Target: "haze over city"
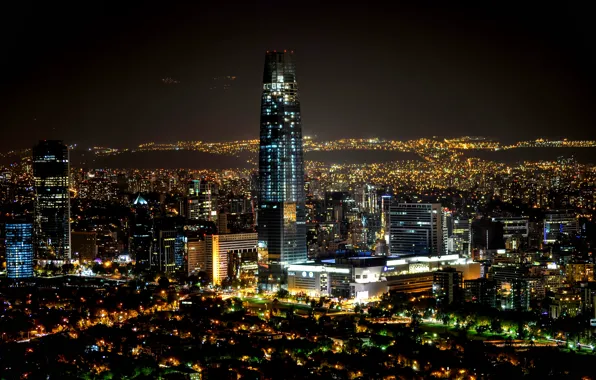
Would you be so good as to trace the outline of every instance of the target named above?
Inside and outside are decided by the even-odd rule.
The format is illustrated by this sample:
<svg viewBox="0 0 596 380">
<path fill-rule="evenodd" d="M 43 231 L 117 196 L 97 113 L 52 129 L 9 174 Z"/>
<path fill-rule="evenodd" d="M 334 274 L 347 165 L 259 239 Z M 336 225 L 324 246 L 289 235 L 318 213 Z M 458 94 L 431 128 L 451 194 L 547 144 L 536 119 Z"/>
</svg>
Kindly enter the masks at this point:
<svg viewBox="0 0 596 380">
<path fill-rule="evenodd" d="M 386 3 L 302 2 L 293 4 L 264 1 L 255 3 L 236 2 L 184 4 L 153 2 L 138 4 L 40 4 L 16 2 L 5 6 L 6 21 L 2 25 L 3 60 L 0 64 L 4 78 L 0 94 L 4 104 L 0 122 L 5 137 L 0 142 L 0 150 L 29 147 L 41 138 L 57 138 L 84 146 L 108 146 L 125 147 L 150 141 L 171 142 L 182 140 L 225 141 L 228 133 L 239 139 L 257 138 L 260 81 L 265 50 L 295 49 L 303 108 L 304 132 L 325 139 L 352 137 L 402 139 L 437 136 L 480 135 L 513 141 L 541 137 L 581 139 L 594 138 L 594 49 L 590 39 L 595 29 L 582 5 L 540 5 L 488 2 L 480 4 Z"/>
</svg>

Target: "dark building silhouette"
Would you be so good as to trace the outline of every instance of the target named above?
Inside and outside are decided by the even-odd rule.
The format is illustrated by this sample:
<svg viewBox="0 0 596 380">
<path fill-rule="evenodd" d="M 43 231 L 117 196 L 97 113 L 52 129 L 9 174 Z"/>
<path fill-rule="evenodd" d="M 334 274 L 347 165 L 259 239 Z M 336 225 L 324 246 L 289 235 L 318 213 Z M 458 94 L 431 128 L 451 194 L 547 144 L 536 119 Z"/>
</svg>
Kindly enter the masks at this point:
<svg viewBox="0 0 596 380">
<path fill-rule="evenodd" d="M 473 221 L 472 226 L 472 244 L 474 249 L 491 250 L 504 249 L 505 247 L 503 224 L 497 221 L 493 221 L 490 219 L 478 219 Z"/>
<path fill-rule="evenodd" d="M 478 278 L 480 279 L 466 280 L 464 282 L 464 288 L 466 292 L 467 297 L 471 302 L 480 304 L 485 306 L 492 307 L 496 307 L 496 301 L 497 285 L 495 281 L 482 278 Z"/>
<path fill-rule="evenodd" d="M 147 201 L 139 194 L 134 201 L 132 207 L 132 214 L 130 226 L 130 235 L 129 252 L 133 260 L 136 260 L 137 265 L 140 265 L 144 267 L 149 267 L 151 250 L 153 242 L 153 225 L 152 216 Z"/>
<path fill-rule="evenodd" d="M 458 271 L 454 268 L 444 268 L 444 269 L 433 272 L 433 292 L 439 304 L 451 304 L 455 302 L 460 302 L 463 300 L 462 287 L 463 276 L 462 272 Z"/>
<path fill-rule="evenodd" d="M 78 258 L 80 262 L 90 262 L 94 260 L 97 256 L 98 251 L 97 240 L 97 233 L 93 231 L 91 232 L 71 232 L 72 247 L 73 257 Z"/>
</svg>

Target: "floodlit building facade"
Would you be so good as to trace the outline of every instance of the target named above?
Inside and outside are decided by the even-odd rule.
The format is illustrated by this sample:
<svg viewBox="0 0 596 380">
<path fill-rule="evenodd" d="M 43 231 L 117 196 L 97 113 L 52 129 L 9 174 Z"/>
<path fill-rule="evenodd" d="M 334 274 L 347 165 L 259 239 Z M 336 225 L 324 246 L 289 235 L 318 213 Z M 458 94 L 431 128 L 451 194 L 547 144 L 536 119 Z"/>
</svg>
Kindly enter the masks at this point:
<svg viewBox="0 0 596 380">
<path fill-rule="evenodd" d="M 35 254 L 38 259 L 57 261 L 69 260 L 71 256 L 70 237 L 70 199 L 69 186 L 70 182 L 69 171 L 69 149 L 62 141 L 52 140 L 42 140 L 33 149 L 33 167 L 35 198 L 35 221 L 34 234 Z"/>
<path fill-rule="evenodd" d="M 33 239 L 33 224 L 26 222 L 18 222 L 14 221 L 5 224 L 6 266 L 7 277 L 15 279 L 33 277 L 33 258 L 34 254 Z"/>
<path fill-rule="evenodd" d="M 289 265 L 299 263 L 307 260 L 303 155 L 300 103 L 293 52 L 266 52 L 261 103 L 259 163 L 259 181 L 257 223 L 259 255 L 259 288 L 274 290 L 285 284 L 285 270 Z"/>
</svg>

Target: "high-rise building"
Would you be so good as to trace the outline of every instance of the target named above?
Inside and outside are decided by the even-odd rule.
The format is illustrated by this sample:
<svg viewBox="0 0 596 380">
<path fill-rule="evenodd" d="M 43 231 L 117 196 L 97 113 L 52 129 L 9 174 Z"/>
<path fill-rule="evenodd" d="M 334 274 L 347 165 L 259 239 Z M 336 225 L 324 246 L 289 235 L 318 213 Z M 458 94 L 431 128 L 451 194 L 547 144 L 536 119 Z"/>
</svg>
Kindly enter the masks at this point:
<svg viewBox="0 0 596 380">
<path fill-rule="evenodd" d="M 206 260 L 205 256 L 205 252 L 206 248 L 205 241 L 200 239 L 199 237 L 190 237 L 187 242 L 187 248 L 188 262 L 187 269 L 189 275 L 193 274 L 197 274 L 198 272 L 205 271 Z"/>
<path fill-rule="evenodd" d="M 97 240 L 97 232 L 72 232 L 71 235 L 72 243 L 72 247 L 73 257 L 77 258 L 81 262 L 90 262 L 94 260 L 97 256 L 98 251 Z"/>
<path fill-rule="evenodd" d="M 220 285 L 228 279 L 234 278 L 238 277 L 243 255 L 245 260 L 253 256 L 256 258 L 257 254 L 257 233 L 240 233 L 238 234 L 232 234 L 218 235 L 216 234 L 206 235 L 204 240 L 195 240 L 189 250 L 189 268 L 193 267 L 193 272 L 204 271 L 207 273 L 210 282 L 215 285 Z M 256 268 L 251 267 L 253 274 L 256 270 Z M 254 280 L 247 282 L 250 283 L 254 282 Z M 256 266 L 256 259 L 254 262 Z"/>
<path fill-rule="evenodd" d="M 259 287 L 272 290 L 285 283 L 284 267 L 307 260 L 303 153 L 300 105 L 293 52 L 267 52 L 265 60 L 261 106 L 259 165 L 258 220 L 259 269 Z"/>
<path fill-rule="evenodd" d="M 231 284 L 237 283 L 245 287 L 253 287 L 256 283 L 258 271 L 258 253 L 256 247 L 252 249 L 243 251 L 239 250 L 233 250 L 228 253 L 228 279 Z"/>
<path fill-rule="evenodd" d="M 70 208 L 69 179 L 69 153 L 68 148 L 62 141 L 44 140 L 33 148 L 33 171 L 35 186 L 35 226 L 34 230 L 36 258 L 46 260 L 70 260 Z"/>
<path fill-rule="evenodd" d="M 6 252 L 5 229 L 5 225 L 4 223 L 0 223 L 0 269 L 5 269 L 6 257 Z"/>
<path fill-rule="evenodd" d="M 379 208 L 377 192 L 377 189 L 374 185 L 366 184 L 354 190 L 354 197 L 357 205 L 360 211 L 368 213 L 375 214 L 379 212 Z"/>
<path fill-rule="evenodd" d="M 558 240 L 571 237 L 579 231 L 579 224 L 576 216 L 572 211 L 565 210 L 561 211 L 552 211 L 545 214 L 544 225 L 544 238 L 543 240 L 544 244 L 551 244 Z"/>
<path fill-rule="evenodd" d="M 433 293 L 436 297 L 438 303 L 449 304 L 463 300 L 462 288 L 463 276 L 462 272 L 458 271 L 454 268 L 449 267 L 433 272 Z"/>
<path fill-rule="evenodd" d="M 221 234 L 225 234 L 230 233 L 230 231 L 228 227 L 228 214 L 224 213 L 219 213 L 217 219 L 217 225 L 218 233 Z"/>
<path fill-rule="evenodd" d="M 183 273 L 187 271 L 187 261 L 188 257 L 187 254 L 187 246 L 188 236 L 186 236 L 185 231 L 181 228 L 177 228 L 174 246 L 174 254 L 175 270 Z"/>
<path fill-rule="evenodd" d="M 216 184 L 202 179 L 200 180 L 191 180 L 188 184 L 188 219 L 215 221 L 217 216 L 217 188 Z"/>
<path fill-rule="evenodd" d="M 491 266 L 488 279 L 492 279 L 496 282 L 498 290 L 501 296 L 501 306 L 503 309 L 526 310 L 529 308 L 530 296 L 530 291 L 528 279 L 528 267 L 521 265 L 513 265 L 500 264 Z"/>
<path fill-rule="evenodd" d="M 477 278 L 479 279 L 464 280 L 464 287 L 467 294 L 471 302 L 491 307 L 496 307 L 496 298 L 497 286 L 495 281 L 484 278 Z"/>
<path fill-rule="evenodd" d="M 150 264 L 151 251 L 153 240 L 153 223 L 148 203 L 143 197 L 139 194 L 133 203 L 130 227 L 130 237 L 129 252 L 138 265 L 148 268 Z"/>
<path fill-rule="evenodd" d="M 463 217 L 455 217 L 451 219 L 451 230 L 448 239 L 447 246 L 448 248 L 447 253 L 457 253 L 470 256 L 471 252 L 471 242 L 472 238 L 471 221 L 469 218 Z"/>
<path fill-rule="evenodd" d="M 513 251 L 517 251 L 522 247 L 527 245 L 529 233 L 529 218 L 525 216 L 519 217 L 499 217 L 493 218 L 493 221 L 500 222 L 503 226 L 503 237 L 505 241 L 505 248 Z"/>
<path fill-rule="evenodd" d="M 175 256 L 176 248 L 176 241 L 177 233 L 175 229 L 169 229 L 164 226 L 158 226 L 154 232 L 152 252 L 150 260 L 150 264 L 152 268 L 160 272 L 173 273 L 176 269 L 176 260 Z"/>
<path fill-rule="evenodd" d="M 28 222 L 12 221 L 5 224 L 6 264 L 7 278 L 24 278 L 33 277 L 33 224 Z"/>
<path fill-rule="evenodd" d="M 391 255 L 402 254 L 409 254 L 431 256 L 443 255 L 443 248 L 442 210 L 440 204 L 422 203 L 400 203 L 389 208 L 389 251 Z"/>
</svg>

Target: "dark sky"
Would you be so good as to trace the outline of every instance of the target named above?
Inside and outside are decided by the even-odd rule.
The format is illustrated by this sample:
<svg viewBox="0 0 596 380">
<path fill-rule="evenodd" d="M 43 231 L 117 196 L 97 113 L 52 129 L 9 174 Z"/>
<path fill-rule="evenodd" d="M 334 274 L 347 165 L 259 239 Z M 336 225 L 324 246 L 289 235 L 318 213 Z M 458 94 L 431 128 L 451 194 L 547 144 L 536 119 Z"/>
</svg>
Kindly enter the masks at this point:
<svg viewBox="0 0 596 380">
<path fill-rule="evenodd" d="M 378 137 L 401 139 L 429 136 L 484 135 L 509 140 L 543 137 L 596 138 L 595 26 L 589 8 L 567 2 L 550 5 L 546 2 L 481 1 L 465 6 L 455 1 L 429 2 L 419 1 L 390 5 L 373 1 L 352 3 L 323 1 L 265 1 L 259 2 L 197 1 L 195 5 L 176 5 L 172 2 L 103 2 L 93 0 L 74 2 L 42 2 L 18 1 L 1 9 L 0 107 L 1 149 L 29 147 L 39 138 L 60 138 L 69 143 L 123 147 L 148 141 L 169 142 L 194 139 L 217 141 L 258 137 L 260 85 L 265 50 L 286 49 L 296 50 L 304 132 L 324 138 L 353 137 Z M 225 91 L 214 77 L 237 76 Z M 161 82 L 167 76 L 180 82 L 174 85 Z"/>
</svg>

